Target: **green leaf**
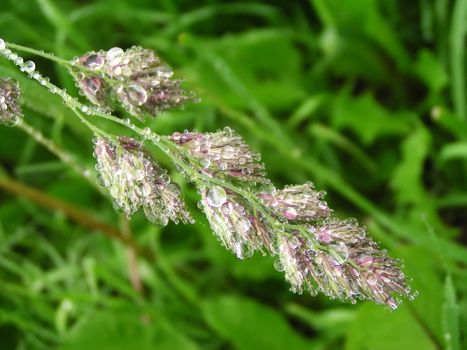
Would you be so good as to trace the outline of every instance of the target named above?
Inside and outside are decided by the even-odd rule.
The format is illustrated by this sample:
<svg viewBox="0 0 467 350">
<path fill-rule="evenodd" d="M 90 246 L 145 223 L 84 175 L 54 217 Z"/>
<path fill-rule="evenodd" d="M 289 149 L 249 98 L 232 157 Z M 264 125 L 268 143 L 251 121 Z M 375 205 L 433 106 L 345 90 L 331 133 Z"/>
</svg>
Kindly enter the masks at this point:
<svg viewBox="0 0 467 350">
<path fill-rule="evenodd" d="M 253 300 L 240 297 L 226 295 L 213 299 L 207 300 L 203 303 L 202 308 L 204 316 L 209 325 L 221 335 L 225 339 L 234 345 L 238 349 L 242 350 L 265 349 L 271 350 L 296 349 L 306 349 L 310 347 L 310 343 L 304 338 L 295 332 L 280 313 L 271 308 L 261 304 Z"/>
<path fill-rule="evenodd" d="M 465 121 L 466 117 L 466 112 L 465 93 L 466 89 L 465 68 L 465 40 L 467 36 L 467 2 L 464 0 L 456 0 L 453 7 L 451 21 L 451 26 L 449 35 L 450 51 L 450 58 L 452 82 L 452 98 L 454 102 L 456 113 L 460 119 Z"/>
<path fill-rule="evenodd" d="M 444 338 L 446 346 L 446 349 L 453 350 L 461 350 L 460 340 L 459 317 L 459 312 L 457 303 L 456 298 L 456 293 L 451 276 L 447 274 L 444 289 L 445 295 L 445 299 L 443 307 L 443 324 Z"/>
<path fill-rule="evenodd" d="M 410 310 L 413 315 L 418 315 L 418 319 L 422 320 L 424 324 L 424 328 L 430 331 L 437 340 L 441 341 L 442 335 L 441 315 L 442 311 L 443 295 L 443 284 L 437 272 L 441 265 L 437 249 L 437 245 L 430 237 L 427 232 L 426 238 L 432 246 L 436 244 L 435 250 L 431 252 L 423 248 L 414 246 L 408 247 L 401 247 L 398 251 L 399 256 L 404 262 L 406 266 L 404 272 L 408 278 L 408 282 L 413 289 L 419 293 L 417 297 L 413 300 L 405 300 L 403 305 L 407 304 Z"/>
<path fill-rule="evenodd" d="M 430 134 L 425 127 L 419 125 L 404 141 L 401 147 L 402 155 L 402 160 L 395 170 L 392 178 L 391 185 L 395 191 L 399 201 L 405 203 L 409 202 L 413 203 L 417 202 L 425 197 L 425 192 L 422 181 L 422 176 L 424 169 L 424 163 L 427 156 L 431 140 Z"/>
<path fill-rule="evenodd" d="M 417 58 L 414 69 L 415 72 L 418 76 L 427 86 L 434 93 L 436 93 L 443 89 L 448 83 L 448 77 L 446 72 L 438 59 L 428 50 L 424 49 L 419 52 Z"/>
<path fill-rule="evenodd" d="M 436 350 L 437 348 L 430 338 L 425 332 L 423 328 L 412 315 L 408 307 L 404 305 L 392 312 L 377 305 L 371 304 L 365 304 L 359 309 L 354 323 L 348 329 L 347 337 L 345 345 L 345 350 L 360 350 L 364 349 L 379 350 L 409 349 L 412 350 Z"/>
<path fill-rule="evenodd" d="M 446 161 L 454 159 L 467 158 L 467 142 L 455 142 L 446 145 L 443 147 L 440 153 L 440 160 L 442 161 Z"/>
<path fill-rule="evenodd" d="M 393 57 L 398 66 L 402 68 L 406 66 L 408 59 L 407 54 L 396 32 L 390 23 L 388 18 L 381 10 L 380 2 L 373 0 L 347 1 L 331 0 L 326 1 L 320 0 L 309 1 L 313 4 L 324 23 L 328 26 L 336 26 L 345 36 L 346 41 L 357 35 L 359 40 L 356 42 L 362 42 L 366 39 L 370 39 L 377 44 Z"/>
<path fill-rule="evenodd" d="M 407 132 L 409 125 L 409 115 L 404 112 L 390 112 L 378 103 L 370 93 L 366 93 L 358 97 L 349 97 L 346 93 L 342 93 L 334 103 L 334 108 L 332 112 L 332 118 L 334 126 L 339 129 L 349 128 L 358 135 L 362 142 L 368 145 L 373 143 L 378 137 L 390 135 L 398 135 Z"/>
<path fill-rule="evenodd" d="M 151 320 L 148 315 L 140 314 L 135 309 L 132 311 L 125 310 L 105 311 L 97 311 L 79 322 L 81 323 L 64 338 L 61 350 L 80 350 L 84 349 L 91 350 L 151 350 L 155 349 L 162 350 L 174 350 L 172 349 L 194 350 L 198 348 L 193 342 L 181 334 L 172 327 L 164 322 L 159 315 L 156 320 Z"/>
</svg>

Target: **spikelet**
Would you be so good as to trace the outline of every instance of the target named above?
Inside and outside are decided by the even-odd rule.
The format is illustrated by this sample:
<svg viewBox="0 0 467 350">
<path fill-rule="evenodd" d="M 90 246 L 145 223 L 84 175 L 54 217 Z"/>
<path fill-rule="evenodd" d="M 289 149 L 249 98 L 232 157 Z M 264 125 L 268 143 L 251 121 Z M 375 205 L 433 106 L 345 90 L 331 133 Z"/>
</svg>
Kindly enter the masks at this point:
<svg viewBox="0 0 467 350">
<path fill-rule="evenodd" d="M 7 126 L 15 126 L 19 121 L 22 115 L 21 107 L 20 102 L 20 98 L 21 92 L 18 83 L 14 80 L 10 78 L 2 78 L 0 81 L 0 124 Z"/>
<path fill-rule="evenodd" d="M 109 189 L 117 207 L 130 216 L 141 207 L 147 217 L 152 223 L 166 225 L 170 219 L 175 222 L 190 223 L 194 221 L 180 198 L 180 191 L 177 185 L 171 182 L 170 178 L 146 152 L 142 149 L 142 145 L 133 139 L 126 137 L 120 137 L 118 146 L 107 139 L 100 137 L 95 140 L 95 148 L 94 153 L 97 160 L 97 166 L 102 184 Z"/>
<path fill-rule="evenodd" d="M 173 78 L 173 70 L 156 56 L 153 51 L 136 46 L 125 51 L 121 48 L 115 47 L 107 51 L 90 52 L 72 60 L 73 68 L 71 72 L 82 94 L 86 96 L 91 102 L 100 107 L 112 110 L 116 105 L 120 105 L 132 115 L 139 118 L 147 115 L 155 116 L 160 112 L 174 107 L 178 107 L 189 101 L 194 100 L 194 94 L 183 90 L 181 86 L 181 81 Z"/>
<path fill-rule="evenodd" d="M 229 180 L 239 181 L 245 184 L 250 183 L 254 184 L 259 183 L 267 184 L 271 182 L 265 177 L 264 166 L 260 161 L 260 155 L 256 153 L 245 143 L 241 137 L 229 128 L 224 128 L 224 130 L 213 133 L 203 133 L 193 132 L 175 133 L 171 136 L 171 140 L 188 151 L 192 158 L 198 161 L 200 172 L 208 176 L 218 178 L 225 178 Z"/>
</svg>

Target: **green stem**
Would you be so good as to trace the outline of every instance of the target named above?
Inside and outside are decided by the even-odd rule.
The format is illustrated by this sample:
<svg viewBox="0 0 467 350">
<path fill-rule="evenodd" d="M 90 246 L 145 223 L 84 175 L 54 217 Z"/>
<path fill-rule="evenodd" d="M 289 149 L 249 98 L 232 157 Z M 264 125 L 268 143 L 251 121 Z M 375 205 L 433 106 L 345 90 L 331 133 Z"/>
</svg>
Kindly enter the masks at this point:
<svg viewBox="0 0 467 350">
<path fill-rule="evenodd" d="M 451 26 L 449 35 L 450 39 L 450 52 L 452 88 L 452 95 L 456 113 L 458 118 L 465 121 L 466 117 L 465 98 L 465 80 L 464 69 L 465 57 L 464 53 L 465 49 L 465 39 L 467 32 L 467 2 L 464 0 L 457 0 L 454 4 L 451 20 Z"/>
<path fill-rule="evenodd" d="M 89 177 L 92 173 L 91 169 L 86 168 L 77 163 L 74 159 L 72 155 L 63 150 L 51 140 L 47 138 L 39 131 L 22 119 L 21 118 L 17 126 L 30 136 L 37 142 L 43 146 L 67 165 L 76 173 L 86 179 L 87 182 L 97 190 L 103 194 L 104 193 L 101 187 L 97 185 L 94 177 Z"/>
<path fill-rule="evenodd" d="M 42 57 L 60 64 L 68 67 L 72 66 L 72 63 L 64 59 L 55 56 L 55 55 L 38 50 L 20 45 L 7 42 L 6 44 L 8 48 L 14 49 L 19 51 L 26 52 Z"/>
</svg>

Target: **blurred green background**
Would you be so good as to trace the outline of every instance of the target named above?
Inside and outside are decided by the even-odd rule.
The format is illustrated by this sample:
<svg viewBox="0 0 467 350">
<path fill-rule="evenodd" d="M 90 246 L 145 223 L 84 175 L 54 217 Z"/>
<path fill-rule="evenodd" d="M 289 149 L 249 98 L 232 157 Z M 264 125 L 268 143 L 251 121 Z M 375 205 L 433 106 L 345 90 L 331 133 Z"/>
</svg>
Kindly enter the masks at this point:
<svg viewBox="0 0 467 350">
<path fill-rule="evenodd" d="M 199 195 L 174 172 L 197 223 L 189 226 L 171 224 L 163 229 L 149 225 L 141 214 L 129 223 L 114 210 L 109 200 L 35 141 L 16 129 L 0 127 L 0 177 L 15 179 L 19 196 L 11 194 L 11 183 L 0 188 L 0 349 L 241 349 L 347 349 L 397 350 L 466 349 L 467 264 L 467 159 L 466 58 L 467 0 L 379 1 L 375 0 L 245 1 L 209 0 L 194 1 L 148 0 L 0 0 L 0 38 L 51 52 L 68 59 L 87 51 L 139 45 L 156 50 L 203 100 L 180 111 L 167 112 L 149 123 L 158 133 L 167 134 L 185 129 L 211 131 L 231 125 L 262 155 L 269 174 L 277 186 L 310 180 L 328 192 L 327 199 L 339 217 L 354 216 L 367 226 L 371 235 L 395 257 L 405 259 L 405 271 L 419 295 L 393 312 L 367 302 L 349 305 L 320 296 L 292 295 L 282 274 L 273 268 L 273 259 L 259 256 L 241 262 L 219 245 L 196 205 Z M 91 135 L 58 100 L 0 58 L 0 76 L 16 76 L 24 91 L 25 119 L 84 164 L 93 167 Z M 77 96 L 73 81 L 65 70 L 42 59 L 34 59 L 39 70 Z M 143 251 L 138 252 L 119 241 L 100 233 L 91 217 L 124 235 L 131 235 Z M 58 205 L 86 211 L 80 220 L 70 220 L 69 211 L 51 210 L 50 200 L 59 198 Z M 23 198 L 30 186 L 42 201 Z M 167 159 L 160 159 L 165 166 L 173 169 Z"/>
</svg>

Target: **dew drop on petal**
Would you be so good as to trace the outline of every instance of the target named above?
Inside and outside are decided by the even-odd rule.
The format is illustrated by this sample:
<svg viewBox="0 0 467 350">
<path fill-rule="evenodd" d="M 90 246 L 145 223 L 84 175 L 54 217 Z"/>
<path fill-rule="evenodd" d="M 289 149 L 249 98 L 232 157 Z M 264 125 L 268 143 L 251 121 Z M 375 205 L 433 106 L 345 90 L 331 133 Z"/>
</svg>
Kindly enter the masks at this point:
<svg viewBox="0 0 467 350">
<path fill-rule="evenodd" d="M 367 281 L 368 285 L 373 286 L 377 285 L 377 279 L 373 276 L 369 276 L 371 277 L 368 277 Z"/>
<path fill-rule="evenodd" d="M 173 74 L 173 72 L 171 68 L 167 66 L 159 66 L 157 70 L 157 75 L 162 78 L 170 78 Z"/>
<path fill-rule="evenodd" d="M 108 51 L 106 57 L 109 64 L 110 65 L 114 65 L 119 64 L 124 54 L 124 52 L 121 48 L 117 47 L 114 47 Z"/>
<path fill-rule="evenodd" d="M 235 154 L 235 150 L 232 146 L 228 145 L 227 145 L 223 148 L 222 153 L 222 155 L 226 158 L 232 158 Z"/>
<path fill-rule="evenodd" d="M 200 161 L 200 165 L 204 168 L 208 168 L 210 166 L 211 162 L 212 161 L 208 158 L 202 158 Z"/>
<path fill-rule="evenodd" d="M 294 220 L 298 215 L 297 211 L 293 208 L 292 207 L 287 209 L 284 212 L 284 216 L 289 220 Z"/>
<path fill-rule="evenodd" d="M 133 84 L 129 86 L 127 91 L 129 99 L 134 103 L 138 105 L 142 105 L 146 102 L 148 98 L 148 94 L 146 90 L 141 86 L 136 84 Z"/>
<path fill-rule="evenodd" d="M 99 78 L 93 77 L 92 78 L 86 79 L 84 82 L 84 84 L 89 91 L 93 94 L 94 94 L 100 89 L 101 85 L 101 81 Z"/>
<path fill-rule="evenodd" d="M 280 272 L 284 271 L 285 269 L 284 265 L 282 263 L 278 258 L 276 261 L 275 259 L 274 265 L 275 269 Z"/>
<path fill-rule="evenodd" d="M 85 66 L 93 70 L 97 70 L 103 67 L 103 66 L 105 62 L 103 57 L 99 55 L 95 54 L 93 54 L 86 58 L 85 62 L 84 63 Z"/>
<path fill-rule="evenodd" d="M 220 207 L 226 202 L 227 198 L 226 192 L 223 188 L 219 186 L 216 186 L 210 189 L 209 189 L 206 195 L 206 197 L 208 204 L 212 207 Z"/>
</svg>

